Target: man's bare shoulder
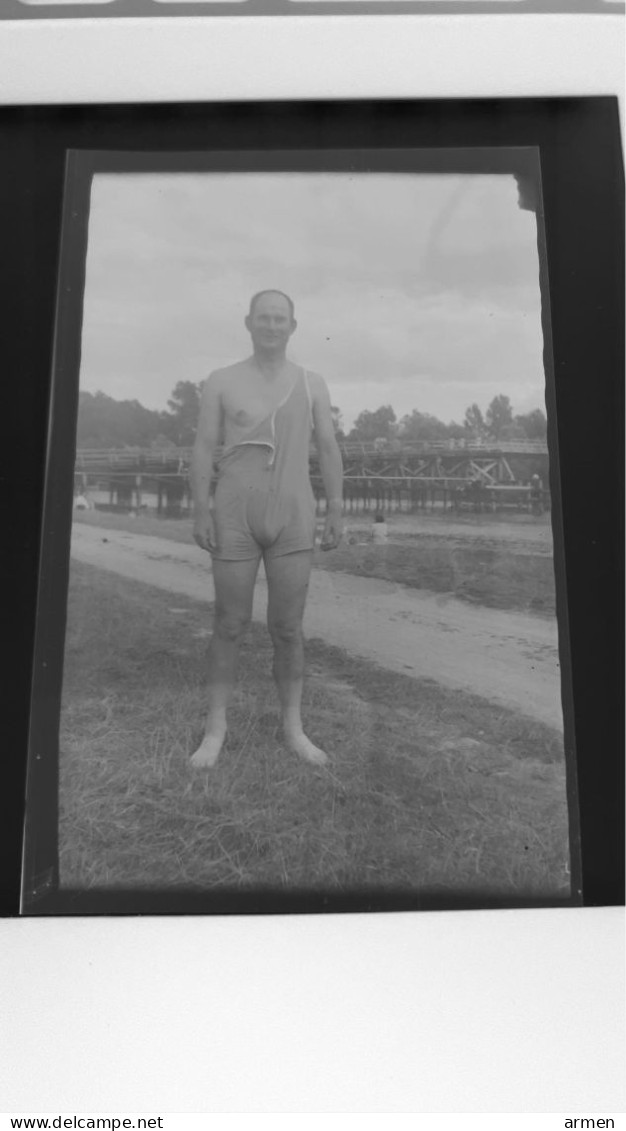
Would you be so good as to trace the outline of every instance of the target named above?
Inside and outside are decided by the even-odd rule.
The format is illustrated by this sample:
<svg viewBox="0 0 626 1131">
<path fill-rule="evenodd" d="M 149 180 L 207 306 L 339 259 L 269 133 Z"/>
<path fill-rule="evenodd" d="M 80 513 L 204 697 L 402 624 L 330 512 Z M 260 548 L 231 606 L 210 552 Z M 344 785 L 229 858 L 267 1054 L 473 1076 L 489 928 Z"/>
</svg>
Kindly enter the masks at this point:
<svg viewBox="0 0 626 1131">
<path fill-rule="evenodd" d="M 327 384 L 322 375 L 315 371 L 307 370 L 307 377 L 312 393 L 319 392 L 327 392 Z"/>
<path fill-rule="evenodd" d="M 317 372 L 307 370 L 307 377 L 313 401 L 320 405 L 325 405 L 329 403 L 329 392 L 327 384 L 324 378 Z"/>
</svg>

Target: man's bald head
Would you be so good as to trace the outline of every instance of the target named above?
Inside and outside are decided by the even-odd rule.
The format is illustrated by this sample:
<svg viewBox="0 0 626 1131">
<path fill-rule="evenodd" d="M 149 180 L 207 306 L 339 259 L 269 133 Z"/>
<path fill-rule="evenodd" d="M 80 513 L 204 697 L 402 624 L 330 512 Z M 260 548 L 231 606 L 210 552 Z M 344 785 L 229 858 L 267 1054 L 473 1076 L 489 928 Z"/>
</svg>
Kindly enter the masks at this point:
<svg viewBox="0 0 626 1131">
<path fill-rule="evenodd" d="M 255 307 L 259 299 L 264 296 L 273 295 L 280 296 L 285 299 L 289 307 L 291 320 L 295 322 L 295 309 L 293 301 L 286 293 L 276 289 L 270 288 L 258 292 L 252 296 L 250 303 L 249 312 L 248 316 L 251 317 L 254 313 Z"/>
<path fill-rule="evenodd" d="M 266 289 L 253 296 L 250 305 L 250 310 L 245 319 L 245 324 L 252 338 L 255 354 L 275 358 L 284 355 L 289 339 L 298 327 L 294 315 L 294 305 L 290 297 L 280 290 Z"/>
</svg>

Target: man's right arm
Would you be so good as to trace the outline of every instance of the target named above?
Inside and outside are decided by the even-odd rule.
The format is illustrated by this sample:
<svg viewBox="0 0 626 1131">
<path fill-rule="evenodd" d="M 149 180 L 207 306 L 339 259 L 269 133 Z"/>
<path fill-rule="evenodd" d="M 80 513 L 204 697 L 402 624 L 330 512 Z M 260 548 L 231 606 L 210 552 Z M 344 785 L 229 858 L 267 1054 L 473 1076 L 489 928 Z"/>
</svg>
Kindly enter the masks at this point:
<svg viewBox="0 0 626 1131">
<path fill-rule="evenodd" d="M 214 542 L 214 529 L 210 505 L 210 492 L 215 452 L 219 441 L 221 422 L 221 401 L 217 374 L 212 373 L 205 382 L 203 387 L 198 425 L 191 463 L 190 479 L 194 509 L 194 539 L 204 549 L 210 551 L 216 548 Z"/>
</svg>

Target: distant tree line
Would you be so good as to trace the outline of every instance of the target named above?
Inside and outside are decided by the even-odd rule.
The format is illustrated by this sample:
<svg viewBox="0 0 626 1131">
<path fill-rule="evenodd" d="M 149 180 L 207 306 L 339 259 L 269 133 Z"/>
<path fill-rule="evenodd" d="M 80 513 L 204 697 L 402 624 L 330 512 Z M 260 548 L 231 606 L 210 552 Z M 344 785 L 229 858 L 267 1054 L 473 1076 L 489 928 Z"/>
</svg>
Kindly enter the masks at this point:
<svg viewBox="0 0 626 1131">
<path fill-rule="evenodd" d="M 447 423 L 430 414 L 415 410 L 398 420 L 391 405 L 384 405 L 374 411 L 365 410 L 356 418 L 353 428 L 346 434 L 343 429 L 340 410 L 334 406 L 332 411 L 336 435 L 349 441 L 372 441 L 378 439 L 408 441 L 429 441 L 451 439 L 508 440 L 528 440 L 545 441 L 547 433 L 547 422 L 545 413 L 539 407 L 525 414 L 515 414 L 509 397 L 500 394 L 491 401 L 484 414 L 476 403 L 467 408 L 462 424 L 454 421 Z"/>
<path fill-rule="evenodd" d="M 199 410 L 201 385 L 188 381 L 181 381 L 176 385 L 167 403 L 167 410 L 149 410 L 135 400 L 118 401 L 102 392 L 90 393 L 82 390 L 79 395 L 77 430 L 77 447 L 87 448 L 162 447 L 174 446 L 187 447 L 194 443 Z"/>
<path fill-rule="evenodd" d="M 165 448 L 169 446 L 188 447 L 194 443 L 200 404 L 201 383 L 180 380 L 175 386 L 168 401 L 166 410 L 149 410 L 135 400 L 118 401 L 102 392 L 90 393 L 83 390 L 79 396 L 77 443 L 79 448 L 97 448 L 118 449 L 126 447 Z M 348 433 L 344 432 L 340 408 L 332 406 L 333 422 L 338 439 L 362 441 L 427 441 L 453 439 L 508 440 L 546 440 L 546 415 L 539 407 L 525 414 L 515 415 L 509 397 L 500 395 L 493 398 L 484 414 L 478 405 L 472 404 L 467 409 L 462 423 L 441 421 L 433 415 L 415 410 L 398 420 L 391 405 L 384 405 L 374 411 L 363 410 Z"/>
</svg>

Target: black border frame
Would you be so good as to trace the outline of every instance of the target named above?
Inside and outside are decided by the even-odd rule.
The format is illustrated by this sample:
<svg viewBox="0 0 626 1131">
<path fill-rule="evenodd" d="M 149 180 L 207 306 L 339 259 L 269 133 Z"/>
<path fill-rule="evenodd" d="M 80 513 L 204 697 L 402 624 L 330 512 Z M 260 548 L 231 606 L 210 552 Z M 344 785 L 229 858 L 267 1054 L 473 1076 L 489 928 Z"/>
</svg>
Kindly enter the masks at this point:
<svg viewBox="0 0 626 1131">
<path fill-rule="evenodd" d="M 405 101 L 35 108 L 0 111 L 0 145 L 10 175 L 3 180 L 4 219 L 17 278 L 2 291 L 9 330 L 6 371 L 20 374 L 16 428 L 11 436 L 18 458 L 8 466 L 27 467 L 25 512 L 15 519 L 11 494 L 7 499 L 14 554 L 21 599 L 13 607 L 26 631 L 13 651 L 18 754 L 12 768 L 21 825 L 24 807 L 24 744 L 34 624 L 35 554 L 44 485 L 47 493 L 39 593 L 38 648 L 29 776 L 35 780 L 58 711 L 71 512 L 65 483 L 73 455 L 77 381 L 57 408 L 50 397 L 53 338 L 57 389 L 64 372 L 69 383 L 77 362 L 66 349 L 80 329 L 80 304 L 60 303 L 55 338 L 55 304 L 61 242 L 60 227 L 88 221 L 70 197 L 63 202 L 64 169 L 67 150 L 116 150 L 126 155 L 146 149 L 175 156 L 193 150 L 209 151 L 232 168 L 246 167 L 253 149 L 267 148 L 255 157 L 253 168 L 293 168 L 296 154 L 305 167 L 319 169 L 323 158 L 357 162 L 364 149 L 412 154 L 419 149 L 507 152 L 537 148 L 541 163 L 553 346 L 544 304 L 545 361 L 552 401 L 551 473 L 560 479 L 562 534 L 568 594 L 560 584 L 562 661 L 567 668 L 568 652 L 562 629 L 569 624 L 582 853 L 583 902 L 588 906 L 623 902 L 623 775 L 621 717 L 623 694 L 622 628 L 623 430 L 623 174 L 616 98 L 479 101 Z M 26 875 L 32 877 L 24 910 L 30 914 L 95 913 L 217 913 L 437 909 L 562 905 L 544 901 L 399 897 L 391 893 L 339 897 L 306 895 L 150 893 L 56 893 L 56 870 L 50 855 L 51 835 L 56 842 L 56 808 L 36 788 L 28 812 Z M 597 492 L 595 476 L 601 460 L 615 491 Z M 575 789 L 569 773 L 571 843 L 574 852 L 576 819 Z M 602 376 L 590 399 L 586 374 L 595 370 Z M 566 729 L 566 748 L 573 751 L 573 732 Z M 42 475 L 46 443 L 48 475 Z M 46 405 L 54 426 L 48 433 Z"/>
</svg>

